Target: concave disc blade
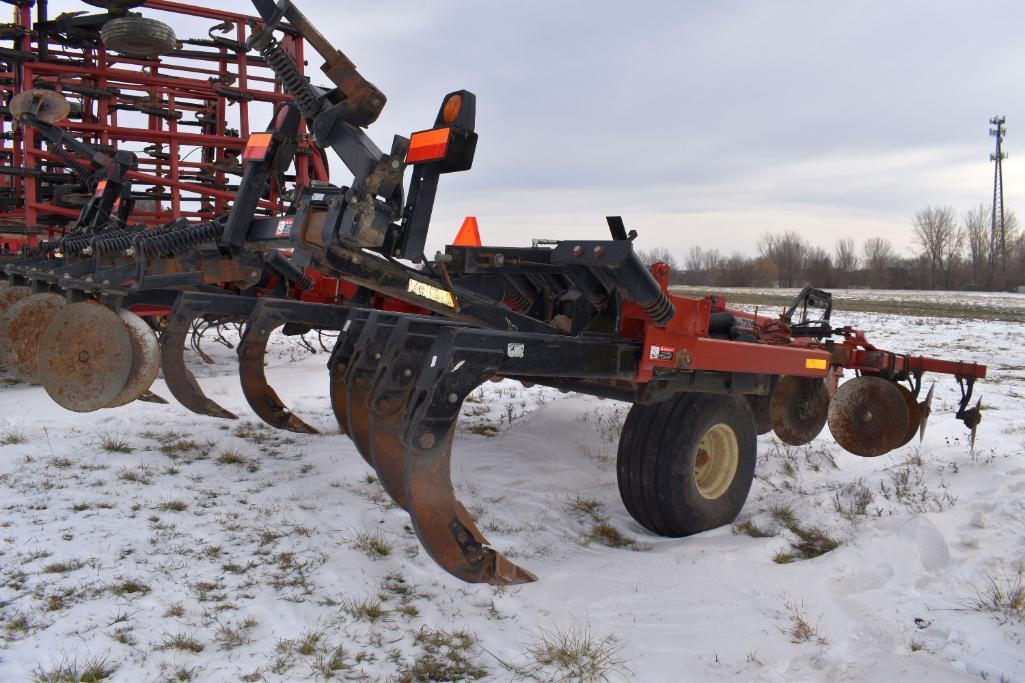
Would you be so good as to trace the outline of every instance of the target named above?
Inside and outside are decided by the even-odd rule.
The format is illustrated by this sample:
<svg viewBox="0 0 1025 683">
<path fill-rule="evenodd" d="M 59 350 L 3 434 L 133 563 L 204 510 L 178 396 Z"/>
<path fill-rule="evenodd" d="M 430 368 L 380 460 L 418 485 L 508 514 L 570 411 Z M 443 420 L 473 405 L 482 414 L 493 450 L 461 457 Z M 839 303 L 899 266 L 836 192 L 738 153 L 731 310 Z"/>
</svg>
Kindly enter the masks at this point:
<svg viewBox="0 0 1025 683">
<path fill-rule="evenodd" d="M 898 446 L 907 432 L 909 420 L 909 412 L 905 401 L 895 383 L 878 377 L 864 376 L 852 379 L 840 386 L 829 405 L 828 421 L 831 433 L 839 445 L 853 454 L 865 457 L 875 457 L 886 453 Z"/>
<path fill-rule="evenodd" d="M 829 394 L 823 379 L 785 376 L 780 379 L 770 399 L 769 413 L 773 429 L 780 440 L 788 445 L 799 446 L 811 442 L 822 430 L 826 422 L 829 408 Z"/>
<path fill-rule="evenodd" d="M 0 315 L 11 305 L 19 301 L 32 295 L 32 291 L 29 287 L 19 286 L 10 286 L 0 290 Z"/>
<path fill-rule="evenodd" d="M 40 385 L 41 379 L 37 362 L 37 353 L 40 339 L 59 309 L 66 305 L 66 298 L 56 294 L 49 293 L 28 296 L 10 305 L 0 315 L 0 365 L 4 366 L 14 377 L 24 382 Z"/>
<path fill-rule="evenodd" d="M 909 417 L 907 430 L 901 439 L 897 447 L 903 446 L 910 442 L 918 430 L 921 419 L 921 413 L 919 405 L 911 391 L 899 384 L 894 384 L 904 400 L 908 410 Z"/>
<path fill-rule="evenodd" d="M 61 95 L 54 91 L 36 88 L 16 94 L 10 101 L 9 110 L 16 121 L 25 113 L 31 113 L 41 120 L 47 123 L 54 123 L 67 117 L 70 111 L 70 103 Z"/>
<path fill-rule="evenodd" d="M 132 349 L 132 363 L 128 378 L 124 387 L 115 399 L 105 407 L 113 408 L 128 404 L 144 395 L 156 379 L 160 366 L 160 352 L 158 340 L 150 326 L 138 316 L 123 308 L 118 314 L 129 336 Z"/>
<path fill-rule="evenodd" d="M 132 346 L 129 333 L 118 315 L 104 306 L 88 301 L 65 306 L 56 313 L 40 342 L 38 357 L 39 367 L 44 388 L 53 400 L 64 408 L 77 412 L 91 412 L 109 405 L 120 393 L 126 384 L 132 368 Z"/>
</svg>

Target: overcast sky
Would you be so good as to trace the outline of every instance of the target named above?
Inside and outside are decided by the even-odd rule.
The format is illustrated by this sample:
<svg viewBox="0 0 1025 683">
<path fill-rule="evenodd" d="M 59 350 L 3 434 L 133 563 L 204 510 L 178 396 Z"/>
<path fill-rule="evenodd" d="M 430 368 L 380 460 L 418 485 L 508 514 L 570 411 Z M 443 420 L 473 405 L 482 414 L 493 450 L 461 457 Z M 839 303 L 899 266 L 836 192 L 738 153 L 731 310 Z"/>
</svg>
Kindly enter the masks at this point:
<svg viewBox="0 0 1025 683">
<path fill-rule="evenodd" d="M 995 114 L 1006 114 L 1009 128 L 1005 182 L 1008 206 L 1025 206 L 1025 155 L 1016 155 L 1019 129 L 1025 141 L 1024 2 L 793 1 L 637 2 L 594 0 L 565 2 L 461 0 L 295 1 L 389 98 L 387 109 L 369 133 L 385 149 L 393 135 L 429 127 L 445 92 L 462 88 L 476 92 L 479 141 L 473 170 L 442 177 L 429 248 L 448 242 L 464 215 L 477 215 L 485 243 L 527 245 L 531 238 L 606 237 L 605 214 L 620 214 L 640 235 L 641 248 L 665 245 L 681 256 L 692 244 L 752 254 L 761 232 L 793 229 L 829 250 L 837 238 L 887 236 L 900 248 L 911 248 L 909 221 L 916 210 L 928 205 L 951 205 L 959 211 L 991 201 L 993 168 L 987 120 Z M 251 13 L 249 2 L 224 0 L 217 7 Z M 332 181 L 346 184 L 341 163 L 334 163 Z M 51 8 L 84 7 L 78 2 L 59 0 Z"/>
</svg>

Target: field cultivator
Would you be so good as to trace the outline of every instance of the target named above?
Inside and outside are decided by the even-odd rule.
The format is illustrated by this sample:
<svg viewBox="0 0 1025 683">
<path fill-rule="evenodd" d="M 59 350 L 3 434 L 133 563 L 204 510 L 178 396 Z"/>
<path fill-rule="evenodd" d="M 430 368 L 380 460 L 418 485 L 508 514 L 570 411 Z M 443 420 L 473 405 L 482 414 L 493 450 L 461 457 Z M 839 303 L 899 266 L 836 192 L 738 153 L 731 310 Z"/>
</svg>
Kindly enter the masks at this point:
<svg viewBox="0 0 1025 683">
<path fill-rule="evenodd" d="M 223 267 L 220 261 L 193 260 L 206 247 L 233 264 L 274 264 L 286 283 L 315 272 L 349 289 L 320 301 L 278 296 L 246 297 L 180 282 L 160 343 L 160 360 L 170 393 L 194 412 L 225 418 L 236 417 L 205 395 L 183 360 L 187 339 L 198 320 L 231 320 L 244 324 L 238 351 L 243 394 L 256 414 L 275 427 L 304 433 L 316 430 L 286 407 L 263 373 L 266 344 L 273 331 L 337 330 L 337 340 L 328 362 L 330 401 L 339 425 L 397 504 L 407 511 L 423 547 L 444 570 L 465 581 L 506 585 L 535 579 L 492 548 L 454 492 L 450 477 L 451 448 L 464 399 L 484 382 L 503 378 L 632 403 L 618 445 L 617 477 L 624 506 L 641 525 L 664 536 L 686 536 L 731 522 L 744 505 L 755 471 L 757 435 L 772 431 L 788 445 L 808 444 L 826 427 L 841 447 L 865 458 L 882 455 L 923 434 L 931 409 L 932 390 L 920 397 L 925 372 L 954 375 L 962 390 L 957 415 L 975 434 L 981 406 L 971 404 L 975 382 L 986 376 L 986 366 L 878 350 L 857 329 L 833 326 L 831 295 L 809 287 L 778 317 L 735 310 L 722 297 L 688 298 L 669 293 L 667 266 L 644 267 L 634 248 L 635 234 L 617 217 L 607 218 L 610 240 L 538 240 L 533 247 L 502 247 L 460 242 L 429 258 L 423 252 L 441 174 L 470 170 L 476 149 L 475 95 L 462 89 L 445 95 L 431 128 L 394 139 L 388 152 L 380 150 L 364 132 L 384 107 L 385 97 L 287 1 L 253 0 L 264 21 L 248 43 L 274 68 L 320 149 L 335 151 L 354 178 L 348 186 L 314 184 L 299 188 L 285 216 L 253 219 L 243 183 L 227 221 L 209 225 L 203 244 L 188 242 L 174 258 L 195 264 L 187 275 L 212 282 L 236 281 L 222 273 L 208 277 L 204 269 Z M 78 407 L 103 403 L 80 370 L 96 354 L 121 352 L 93 373 L 121 388 L 136 374 L 126 338 L 109 347 L 102 340 L 105 324 L 146 280 L 182 276 L 159 269 L 150 254 L 133 246 L 111 287 L 77 286 L 59 315 L 77 308 L 75 333 L 64 333 L 56 317 L 46 329 L 37 359 L 63 372 Z M 312 86 L 280 54 L 280 32 L 299 34 L 323 56 L 330 88 Z M 845 370 L 856 375 L 841 384 Z"/>
</svg>

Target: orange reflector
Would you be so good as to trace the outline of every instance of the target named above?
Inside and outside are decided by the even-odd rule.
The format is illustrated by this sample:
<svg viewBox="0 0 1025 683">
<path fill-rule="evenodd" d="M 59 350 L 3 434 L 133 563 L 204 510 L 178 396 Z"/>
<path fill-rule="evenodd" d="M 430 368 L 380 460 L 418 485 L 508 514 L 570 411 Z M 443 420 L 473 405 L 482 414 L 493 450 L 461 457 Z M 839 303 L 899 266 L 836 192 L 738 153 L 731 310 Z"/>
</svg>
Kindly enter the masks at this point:
<svg viewBox="0 0 1025 683">
<path fill-rule="evenodd" d="M 455 94 L 448 99 L 445 103 L 442 110 L 442 117 L 444 122 L 449 125 L 453 124 L 461 111 L 462 103 L 462 98 L 460 94 Z"/>
<path fill-rule="evenodd" d="M 452 244 L 455 246 L 481 246 L 482 244 L 478 228 L 478 224 L 476 218 L 468 215 L 465 219 Z"/>
<path fill-rule="evenodd" d="M 411 138 L 405 161 L 408 164 L 413 164 L 444 159 L 447 152 L 447 147 L 450 135 L 450 128 L 440 128 L 414 133 Z"/>
<path fill-rule="evenodd" d="M 263 161 L 266 157 L 272 141 L 273 133 L 257 133 L 251 135 L 242 156 L 243 160 L 248 160 Z"/>
<path fill-rule="evenodd" d="M 817 369 L 824 370 L 828 367 L 826 359 L 814 358 L 807 358 L 805 362 L 806 369 Z"/>
<path fill-rule="evenodd" d="M 96 189 L 94 193 L 94 197 L 100 197 L 103 193 L 107 185 L 107 180 L 102 180 L 97 183 Z"/>
</svg>

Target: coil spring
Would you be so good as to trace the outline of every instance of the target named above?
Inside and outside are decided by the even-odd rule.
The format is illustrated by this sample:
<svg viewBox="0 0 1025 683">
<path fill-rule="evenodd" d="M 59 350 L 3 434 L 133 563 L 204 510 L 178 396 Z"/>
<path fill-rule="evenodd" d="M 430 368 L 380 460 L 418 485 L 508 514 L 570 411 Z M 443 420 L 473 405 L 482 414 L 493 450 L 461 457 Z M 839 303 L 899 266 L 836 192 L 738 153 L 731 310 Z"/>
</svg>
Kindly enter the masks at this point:
<svg viewBox="0 0 1025 683">
<path fill-rule="evenodd" d="M 135 249 L 138 256 L 143 257 L 152 257 L 171 256 L 181 253 L 198 244 L 217 240 L 222 234 L 223 226 L 215 222 L 205 222 L 168 231 L 162 234 L 148 234 L 136 240 Z"/>
<path fill-rule="evenodd" d="M 660 297 L 653 302 L 643 307 L 646 313 L 655 324 L 664 325 L 675 316 L 675 308 L 667 296 L 663 292 Z"/>
<path fill-rule="evenodd" d="M 66 257 L 78 255 L 84 248 L 88 246 L 94 235 L 90 234 L 81 234 L 79 235 L 67 236 L 60 239 L 58 243 L 60 249 Z"/>
<path fill-rule="evenodd" d="M 285 92 L 289 94 L 298 105 L 304 117 L 311 118 L 317 114 L 320 108 L 317 97 L 303 75 L 299 70 L 293 58 L 288 55 L 273 36 L 260 51 L 261 56 L 265 59 L 281 83 Z"/>
<path fill-rule="evenodd" d="M 58 157 L 64 165 L 68 169 L 83 182 L 87 183 L 91 180 L 92 173 L 88 166 L 82 162 L 61 145 L 50 145 L 52 154 Z"/>
<path fill-rule="evenodd" d="M 309 291 L 313 287 L 313 283 L 312 279 L 309 275 L 304 272 L 301 278 L 295 282 L 295 287 L 301 291 Z"/>
<path fill-rule="evenodd" d="M 729 333 L 735 322 L 735 318 L 733 314 L 728 312 L 715 312 L 710 315 L 709 324 L 709 334 L 725 333 Z"/>
<path fill-rule="evenodd" d="M 529 299 L 517 291 L 514 290 L 512 294 L 509 297 L 516 311 L 525 312 L 530 308 L 533 302 Z"/>
<path fill-rule="evenodd" d="M 110 231 L 94 238 L 92 245 L 93 252 L 102 256 L 108 256 L 117 253 L 123 252 L 133 245 L 134 238 L 142 232 L 146 232 L 146 228 L 134 228 Z"/>
</svg>

